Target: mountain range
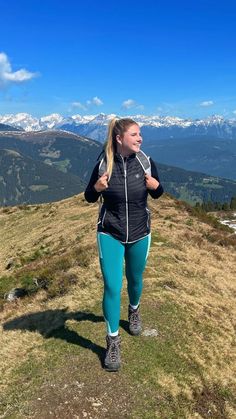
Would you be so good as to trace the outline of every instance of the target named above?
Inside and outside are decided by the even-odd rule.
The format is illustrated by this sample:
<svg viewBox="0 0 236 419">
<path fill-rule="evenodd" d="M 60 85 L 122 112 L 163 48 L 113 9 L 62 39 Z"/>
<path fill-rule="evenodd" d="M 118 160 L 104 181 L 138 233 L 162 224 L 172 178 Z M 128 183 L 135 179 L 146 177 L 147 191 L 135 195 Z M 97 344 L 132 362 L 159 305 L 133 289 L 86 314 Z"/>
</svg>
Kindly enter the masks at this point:
<svg viewBox="0 0 236 419">
<path fill-rule="evenodd" d="M 107 126 L 113 117 L 120 117 L 114 114 L 108 114 L 100 113 L 96 115 L 87 115 L 83 116 L 78 114 L 66 117 L 59 114 L 55 113 L 37 118 L 27 113 L 12 114 L 0 115 L 0 123 L 23 129 L 27 131 L 33 131 L 51 129 L 66 129 L 70 131 L 85 135 L 92 139 L 98 140 L 103 142 L 106 137 Z M 195 136 L 212 135 L 218 138 L 228 138 L 232 139 L 236 137 L 236 118 L 228 119 L 218 115 L 213 115 L 204 119 L 186 119 L 170 116 L 162 116 L 156 115 L 152 116 L 140 115 L 129 115 L 125 117 L 133 118 L 142 127 L 150 127 L 157 128 L 158 138 L 173 138 Z M 99 129 L 99 136 L 97 131 Z"/>
<path fill-rule="evenodd" d="M 102 148 L 100 143 L 79 136 L 74 134 L 62 131 L 39 131 L 35 132 L 15 131 L 0 131 L 0 206 L 15 205 L 26 203 L 29 204 L 47 202 L 51 202 L 66 198 L 83 191 L 88 180 L 95 161 Z"/>
<path fill-rule="evenodd" d="M 34 203 L 51 202 L 71 196 L 82 191 L 89 179 L 93 168 L 102 149 L 101 143 L 76 134 L 61 130 L 35 131 L 30 132 L 5 130 L 0 132 L 0 205 L 16 205 L 26 203 Z M 166 192 L 190 203 L 208 201 L 230 202 L 232 196 L 236 196 L 236 181 L 210 176 L 206 174 L 182 169 L 174 166 L 161 163 L 156 160 L 160 179 Z"/>
<path fill-rule="evenodd" d="M 72 133 L 60 130 L 56 130 L 52 131 L 38 131 L 34 132 L 18 131 L 0 131 L 0 149 L 11 149 L 16 151 L 20 154 L 54 167 L 65 173 L 69 172 L 77 176 L 83 181 L 87 181 L 91 170 L 98 155 L 101 151 L 102 147 L 100 143 Z"/>
<path fill-rule="evenodd" d="M 204 119 L 199 119 L 195 120 L 172 117 L 133 115 L 132 118 L 139 123 L 143 140 L 142 149 L 157 161 L 161 163 L 182 168 L 187 170 L 204 173 L 214 176 L 236 180 L 236 119 L 225 119 L 220 116 L 214 116 Z M 20 113 L 15 115 L 4 115 L 0 116 L 0 123 L 29 132 L 54 131 L 62 130 L 95 140 L 101 143 L 105 142 L 109 122 L 116 115 L 112 114 L 107 115 L 103 113 L 96 115 L 73 115 L 68 117 L 64 117 L 58 114 L 47 115 L 40 118 L 35 118 L 29 114 L 24 113 Z"/>
<path fill-rule="evenodd" d="M 59 114 L 55 113 L 37 118 L 27 113 L 12 114 L 0 115 L 0 123 L 9 125 L 23 129 L 27 131 L 33 131 L 51 129 L 65 129 L 85 135 L 96 140 L 105 141 L 107 126 L 113 117 L 120 117 L 114 114 L 108 114 L 100 113 L 96 115 L 87 115 L 83 116 L 78 114 L 66 117 Z M 232 139 L 236 137 L 236 118 L 228 119 L 218 115 L 213 115 L 204 119 L 186 119 L 170 116 L 162 116 L 156 115 L 152 116 L 140 115 L 129 115 L 128 117 L 133 118 L 142 127 L 149 127 L 158 128 L 158 138 L 168 138 L 187 137 L 193 135 L 201 136 L 210 134 L 218 138 L 230 138 Z M 100 129 L 99 135 L 97 135 L 96 129 Z M 86 132 L 81 132 L 81 130 Z"/>
</svg>

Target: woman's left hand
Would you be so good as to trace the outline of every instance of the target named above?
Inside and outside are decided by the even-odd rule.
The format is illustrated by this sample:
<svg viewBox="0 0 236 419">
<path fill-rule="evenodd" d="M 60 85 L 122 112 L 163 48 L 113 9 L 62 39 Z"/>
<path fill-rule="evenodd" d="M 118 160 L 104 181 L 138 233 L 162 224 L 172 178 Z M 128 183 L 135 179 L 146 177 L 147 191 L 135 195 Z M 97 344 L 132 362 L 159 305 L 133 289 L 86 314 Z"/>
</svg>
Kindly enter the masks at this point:
<svg viewBox="0 0 236 419">
<path fill-rule="evenodd" d="M 146 185 L 147 189 L 156 190 L 160 183 L 153 177 L 147 174 L 145 174 Z"/>
</svg>

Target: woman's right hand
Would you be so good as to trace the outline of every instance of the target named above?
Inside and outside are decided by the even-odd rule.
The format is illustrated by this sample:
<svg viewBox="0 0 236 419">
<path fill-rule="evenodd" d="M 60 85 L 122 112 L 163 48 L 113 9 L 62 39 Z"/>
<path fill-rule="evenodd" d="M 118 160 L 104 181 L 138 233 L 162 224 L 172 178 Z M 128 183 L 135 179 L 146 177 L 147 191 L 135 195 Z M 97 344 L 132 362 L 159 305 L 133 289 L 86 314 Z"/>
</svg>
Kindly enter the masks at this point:
<svg viewBox="0 0 236 419">
<path fill-rule="evenodd" d="M 94 187 L 97 192 L 101 192 L 108 188 L 108 174 L 106 171 L 97 181 L 94 186 Z"/>
</svg>

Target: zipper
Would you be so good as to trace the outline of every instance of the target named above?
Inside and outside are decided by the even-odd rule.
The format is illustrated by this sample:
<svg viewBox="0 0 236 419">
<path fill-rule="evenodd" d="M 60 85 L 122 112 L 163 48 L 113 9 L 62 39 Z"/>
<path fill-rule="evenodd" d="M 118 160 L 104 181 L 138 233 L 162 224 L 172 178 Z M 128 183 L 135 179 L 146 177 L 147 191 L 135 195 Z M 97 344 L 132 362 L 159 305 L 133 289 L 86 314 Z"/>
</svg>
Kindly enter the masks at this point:
<svg viewBox="0 0 236 419">
<path fill-rule="evenodd" d="M 128 202 L 127 185 L 127 162 L 128 161 L 124 160 L 123 156 L 121 156 L 123 163 L 124 172 L 125 184 L 125 196 L 126 214 L 126 244 L 128 241 L 129 230 L 128 227 Z"/>
<path fill-rule="evenodd" d="M 147 226 L 149 229 L 150 219 L 150 211 L 146 206 L 147 215 L 148 215 L 147 222 Z"/>
<path fill-rule="evenodd" d="M 102 228 L 104 228 L 104 222 L 106 213 L 106 209 L 105 208 L 104 214 L 102 218 Z"/>
</svg>

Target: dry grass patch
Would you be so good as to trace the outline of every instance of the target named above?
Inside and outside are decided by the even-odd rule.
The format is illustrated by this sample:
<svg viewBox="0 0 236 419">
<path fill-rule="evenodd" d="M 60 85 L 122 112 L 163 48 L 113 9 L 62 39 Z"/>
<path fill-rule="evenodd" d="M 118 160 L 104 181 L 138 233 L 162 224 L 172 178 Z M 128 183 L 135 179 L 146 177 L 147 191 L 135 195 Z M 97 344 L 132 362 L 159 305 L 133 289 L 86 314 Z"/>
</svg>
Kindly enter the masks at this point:
<svg viewBox="0 0 236 419">
<path fill-rule="evenodd" d="M 4 258 L 0 260 L 3 275 L 10 280 L 18 275 L 41 274 L 53 279 L 48 286 L 57 286 L 61 293 L 51 289 L 53 298 L 49 298 L 48 289 L 39 291 L 35 296 L 5 306 L 1 314 L 2 362 L 0 368 L 1 384 L 6 407 L 11 406 L 9 412 L 15 417 L 19 414 L 40 418 L 42 404 L 45 417 L 49 414 L 50 402 L 57 415 L 61 417 L 68 411 L 68 405 L 64 405 L 70 394 L 78 398 L 73 399 L 71 407 L 72 417 L 78 409 L 84 409 L 93 417 L 104 417 L 103 406 L 108 405 L 112 410 L 119 401 L 110 402 L 103 392 L 103 404 L 96 412 L 88 399 L 92 397 L 101 400 L 101 390 L 110 385 L 113 393 L 118 395 L 130 417 L 191 418 L 231 418 L 235 414 L 236 372 L 235 334 L 236 316 L 235 300 L 236 290 L 236 255 L 234 246 L 221 246 L 218 242 L 210 241 L 206 235 L 219 234 L 226 238 L 231 234 L 198 217 L 182 204 L 177 204 L 169 195 L 164 195 L 159 201 L 149 200 L 152 213 L 152 245 L 145 275 L 142 302 L 142 314 L 145 327 L 158 329 L 159 335 L 154 338 L 141 337 L 136 339 L 127 334 L 127 295 L 125 283 L 123 284 L 121 333 L 122 337 L 123 370 L 119 376 L 109 378 L 102 369 L 97 357 L 105 343 L 105 325 L 101 318 L 103 286 L 96 246 L 96 232 L 97 204 L 89 205 L 80 196 L 37 208 L 38 218 L 34 218 L 35 228 L 27 230 L 24 218 L 19 218 L 19 209 L 0 214 L 13 228 L 10 238 L 5 230 Z M 30 256 L 44 244 L 52 252 L 28 261 L 23 266 L 5 271 L 5 263 L 16 249 Z M 36 210 L 22 210 L 31 226 Z M 85 389 L 78 394 L 77 376 L 82 377 Z M 83 322 L 77 318 L 78 313 L 86 310 L 90 313 Z M 45 390 L 40 396 L 45 403 L 37 402 L 35 398 L 41 387 Z M 23 239 L 17 234 L 17 219 L 21 230 L 25 227 Z M 73 277 L 77 279 L 68 286 L 62 282 L 66 279 L 70 282 Z M 74 384 L 73 388 L 68 383 L 68 375 Z M 27 408 L 23 406 L 21 399 L 27 401 Z M 60 375 L 62 362 L 65 371 Z M 56 386 L 55 392 L 48 382 Z M 79 368 L 71 368 L 71 362 Z M 34 363 L 34 352 L 38 357 Z M 64 384 L 69 385 L 62 391 Z"/>
<path fill-rule="evenodd" d="M 31 257 L 43 245 L 48 247 L 52 253 L 61 245 L 61 241 L 63 237 L 64 247 L 70 247 L 78 236 L 83 234 L 86 235 L 89 230 L 95 231 L 96 223 L 93 222 L 94 206 L 84 204 L 82 194 L 62 201 L 38 206 L 31 205 L 27 206 L 27 210 L 17 207 L 13 207 L 7 212 L 0 211 L 0 221 L 5 222 L 1 229 L 0 248 L 0 275 L 6 273 L 6 266 L 9 259 L 14 259 L 17 265 L 20 258 L 22 259 Z M 76 218 L 69 221 L 70 217 L 74 218 L 76 215 Z"/>
</svg>

